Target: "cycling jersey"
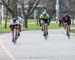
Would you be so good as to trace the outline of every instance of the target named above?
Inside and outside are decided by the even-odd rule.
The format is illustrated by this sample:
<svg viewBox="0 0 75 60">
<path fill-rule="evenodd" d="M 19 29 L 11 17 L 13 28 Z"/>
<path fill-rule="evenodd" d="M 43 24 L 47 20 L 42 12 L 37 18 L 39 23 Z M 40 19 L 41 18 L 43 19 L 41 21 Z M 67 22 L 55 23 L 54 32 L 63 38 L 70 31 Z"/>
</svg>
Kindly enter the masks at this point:
<svg viewBox="0 0 75 60">
<path fill-rule="evenodd" d="M 63 23 L 67 23 L 69 26 L 71 24 L 71 20 L 70 16 L 66 15 L 63 17 Z"/>
<path fill-rule="evenodd" d="M 49 17 L 48 13 L 47 15 L 46 13 L 45 17 L 42 13 L 40 16 L 41 19 L 48 19 Z"/>
<path fill-rule="evenodd" d="M 17 19 L 15 22 L 11 19 L 10 25 L 20 24 L 20 23 Z"/>
<path fill-rule="evenodd" d="M 19 21 L 17 20 L 14 22 L 11 18 L 10 27 L 10 28 L 13 32 L 15 28 L 16 29 L 20 29 L 21 32 L 21 26 Z"/>
<path fill-rule="evenodd" d="M 44 17 L 44 14 L 41 14 L 40 16 L 40 20 L 42 20 L 46 23 L 48 24 L 50 22 L 50 18 L 48 14 L 47 13 Z"/>
</svg>

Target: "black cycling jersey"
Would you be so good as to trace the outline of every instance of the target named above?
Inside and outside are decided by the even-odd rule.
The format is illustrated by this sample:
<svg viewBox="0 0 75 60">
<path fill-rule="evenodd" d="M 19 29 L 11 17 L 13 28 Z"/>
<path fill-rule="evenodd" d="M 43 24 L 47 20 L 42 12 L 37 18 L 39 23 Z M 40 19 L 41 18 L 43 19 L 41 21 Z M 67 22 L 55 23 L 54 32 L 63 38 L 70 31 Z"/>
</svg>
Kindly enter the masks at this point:
<svg viewBox="0 0 75 60">
<path fill-rule="evenodd" d="M 66 15 L 63 17 L 63 23 L 67 23 L 69 26 L 71 24 L 71 20 L 70 16 Z"/>
</svg>

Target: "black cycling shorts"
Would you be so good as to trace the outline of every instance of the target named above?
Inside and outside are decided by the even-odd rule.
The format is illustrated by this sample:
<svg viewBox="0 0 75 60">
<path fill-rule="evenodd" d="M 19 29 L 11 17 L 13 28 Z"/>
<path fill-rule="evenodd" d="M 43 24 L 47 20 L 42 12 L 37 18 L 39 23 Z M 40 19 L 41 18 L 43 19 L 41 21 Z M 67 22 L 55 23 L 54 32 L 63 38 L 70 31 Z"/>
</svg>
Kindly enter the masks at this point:
<svg viewBox="0 0 75 60">
<path fill-rule="evenodd" d="M 64 23 L 68 23 L 66 24 L 71 25 L 71 22 L 69 20 L 65 20 Z"/>
<path fill-rule="evenodd" d="M 19 29 L 21 32 L 21 25 L 20 24 L 16 24 L 14 25 L 10 25 L 11 32 L 12 31 L 14 31 L 14 29 Z"/>
<path fill-rule="evenodd" d="M 44 23 L 48 24 L 48 19 L 41 19 L 45 22 Z"/>
</svg>

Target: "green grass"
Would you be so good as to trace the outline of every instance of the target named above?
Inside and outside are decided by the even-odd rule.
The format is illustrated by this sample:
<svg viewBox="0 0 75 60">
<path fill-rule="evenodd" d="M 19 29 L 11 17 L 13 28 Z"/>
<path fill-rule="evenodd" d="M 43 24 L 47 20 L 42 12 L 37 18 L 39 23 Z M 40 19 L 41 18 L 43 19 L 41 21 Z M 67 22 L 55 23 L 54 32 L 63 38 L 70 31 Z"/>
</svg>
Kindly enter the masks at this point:
<svg viewBox="0 0 75 60">
<path fill-rule="evenodd" d="M 40 29 L 41 27 L 39 25 L 35 24 L 29 24 L 28 27 L 28 29 Z M 60 25 L 51 23 L 48 27 L 52 29 L 55 28 L 59 28 L 59 26 Z"/>
<path fill-rule="evenodd" d="M 5 29 L 4 24 L 0 24 L 0 33 L 5 32 L 9 32 L 10 31 L 9 26 L 8 24 L 7 29 Z"/>
<path fill-rule="evenodd" d="M 37 25 L 37 21 L 32 19 L 28 20 L 29 23 L 33 23 L 35 24 L 30 24 L 28 25 L 28 29 L 40 29 L 40 27 L 41 26 Z M 59 25 L 56 23 L 51 23 L 48 27 L 52 29 L 53 28 L 59 28 Z"/>
<path fill-rule="evenodd" d="M 75 29 L 72 29 L 71 32 L 74 33 L 75 33 Z M 70 26 L 75 28 L 75 25 L 72 25 Z"/>
<path fill-rule="evenodd" d="M 28 21 L 28 29 L 40 29 L 41 28 L 38 24 L 37 26 L 36 20 L 30 19 Z M 9 24 L 7 25 L 7 29 L 4 28 L 4 23 L 0 25 L 0 33 L 3 32 L 9 32 L 10 31 Z M 51 23 L 48 27 L 51 29 L 56 28 L 60 28 L 58 24 L 56 23 Z M 22 25 L 22 30 L 24 30 L 25 29 Z M 8 24 L 10 21 L 11 20 L 8 20 Z M 74 27 L 75 27 L 75 25 L 71 25 Z M 30 23 L 34 23 L 35 24 L 30 24 Z"/>
<path fill-rule="evenodd" d="M 75 29 L 72 29 L 71 32 L 75 33 Z"/>
</svg>

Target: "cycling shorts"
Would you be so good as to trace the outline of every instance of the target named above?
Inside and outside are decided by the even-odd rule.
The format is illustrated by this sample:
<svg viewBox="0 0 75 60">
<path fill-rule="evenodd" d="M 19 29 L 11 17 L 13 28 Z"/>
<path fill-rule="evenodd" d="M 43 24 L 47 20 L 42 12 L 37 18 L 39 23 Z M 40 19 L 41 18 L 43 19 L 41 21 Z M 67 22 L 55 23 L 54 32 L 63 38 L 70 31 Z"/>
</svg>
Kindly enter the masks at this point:
<svg viewBox="0 0 75 60">
<path fill-rule="evenodd" d="M 21 30 L 21 25 L 19 24 L 13 24 L 15 25 L 11 24 L 10 25 L 11 32 L 12 30 L 13 32 L 15 28 L 17 30 L 18 28 L 20 32 Z"/>
<path fill-rule="evenodd" d="M 45 24 L 48 24 L 48 19 L 42 19 L 42 22 L 43 20 Z"/>
<path fill-rule="evenodd" d="M 68 20 L 64 20 L 64 23 L 68 23 L 66 24 L 71 25 L 70 21 Z"/>
</svg>

